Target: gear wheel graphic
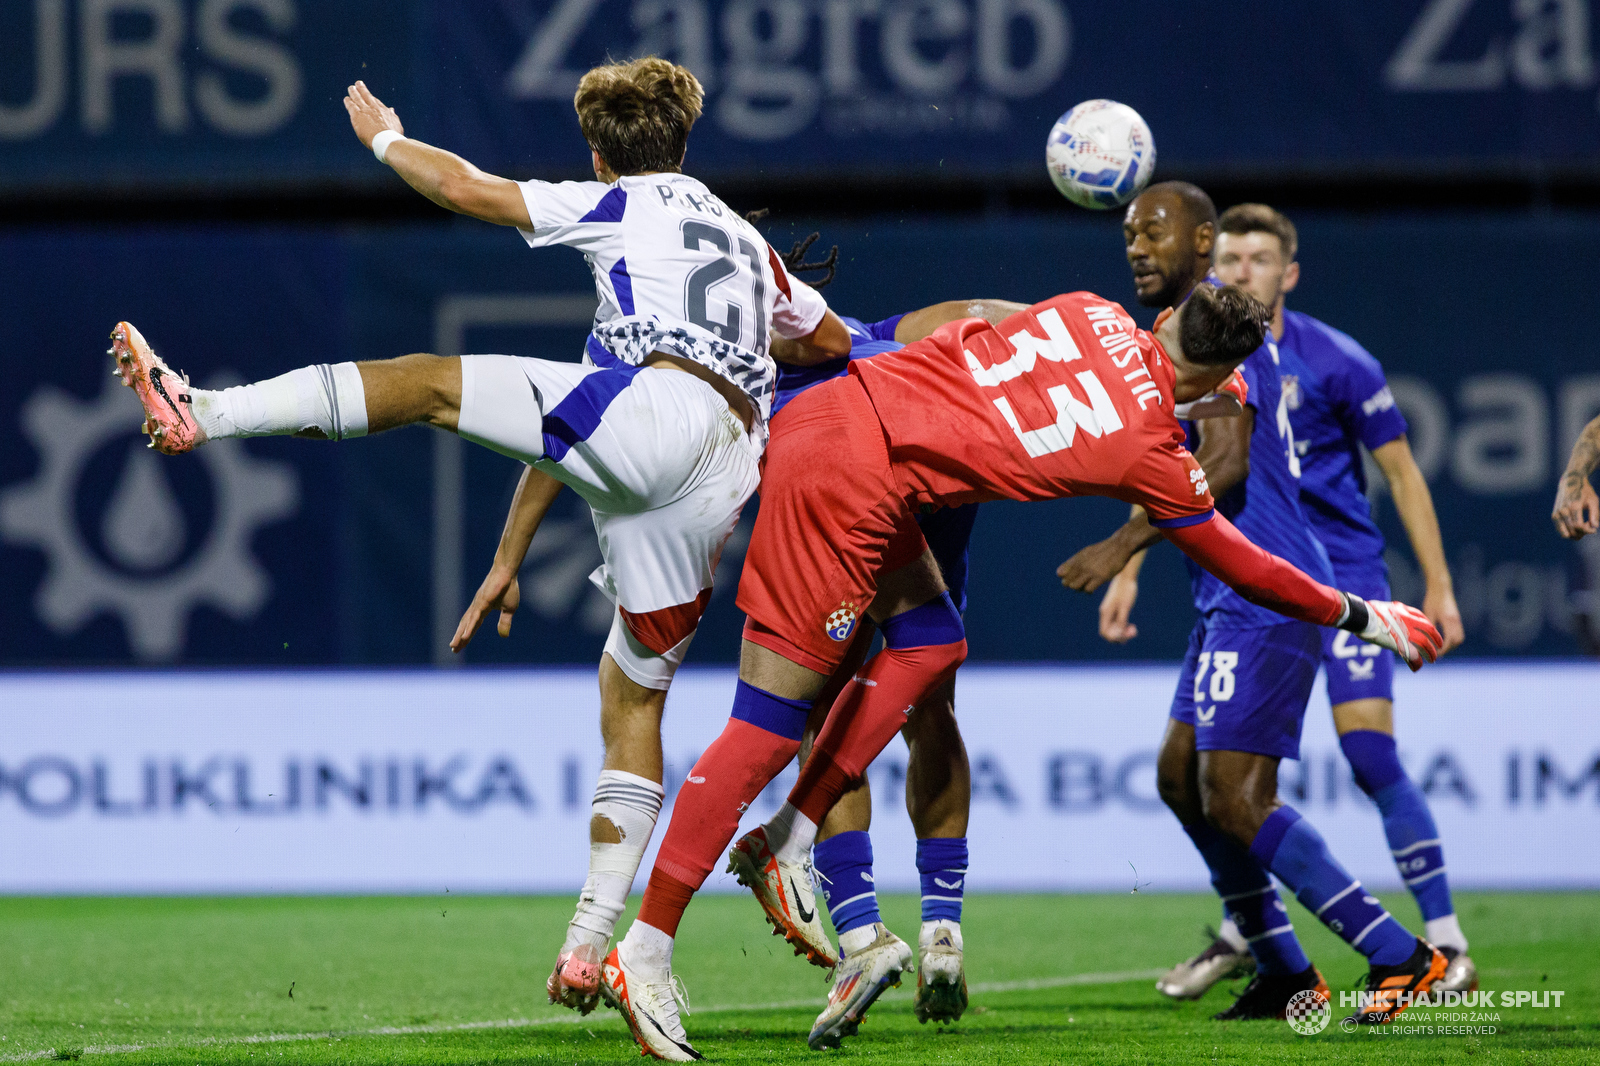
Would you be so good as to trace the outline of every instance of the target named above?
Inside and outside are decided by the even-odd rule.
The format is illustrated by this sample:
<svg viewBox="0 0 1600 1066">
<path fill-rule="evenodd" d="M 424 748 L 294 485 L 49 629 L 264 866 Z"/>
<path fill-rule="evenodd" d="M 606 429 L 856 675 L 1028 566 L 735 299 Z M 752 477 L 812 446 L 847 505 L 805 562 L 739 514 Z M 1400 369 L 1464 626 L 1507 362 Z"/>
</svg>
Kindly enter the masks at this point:
<svg viewBox="0 0 1600 1066">
<path fill-rule="evenodd" d="M 132 395 L 108 379 L 97 399 L 86 403 L 52 385 L 39 388 L 22 407 L 22 425 L 43 460 L 35 480 L 8 488 L 0 497 L 0 533 L 9 542 L 37 547 L 48 554 L 49 568 L 35 598 L 36 615 L 57 635 L 71 635 L 100 613 L 113 612 L 121 617 L 133 654 L 142 661 L 172 661 L 184 651 L 189 613 L 206 603 L 241 621 L 256 615 L 271 593 L 271 578 L 250 551 L 249 540 L 257 528 L 294 514 L 299 504 L 299 481 L 292 466 L 251 458 L 236 440 L 214 441 L 196 451 L 213 483 L 216 504 L 214 521 L 202 545 L 173 572 L 152 578 L 120 572 L 107 565 L 91 549 L 77 523 L 73 498 L 84 467 L 100 446 L 137 426 L 142 411 Z"/>
</svg>

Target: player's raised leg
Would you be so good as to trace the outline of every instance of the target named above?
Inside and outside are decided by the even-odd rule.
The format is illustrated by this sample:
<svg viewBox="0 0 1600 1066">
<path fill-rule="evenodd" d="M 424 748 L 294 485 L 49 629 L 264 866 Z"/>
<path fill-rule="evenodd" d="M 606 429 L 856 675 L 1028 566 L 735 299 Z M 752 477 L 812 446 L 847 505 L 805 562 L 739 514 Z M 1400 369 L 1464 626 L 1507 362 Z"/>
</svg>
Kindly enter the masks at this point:
<svg viewBox="0 0 1600 1066">
<path fill-rule="evenodd" d="M 1468 944 L 1453 906 L 1441 838 L 1425 795 L 1399 762 L 1393 728 L 1393 704 L 1388 698 L 1361 698 L 1334 703 L 1333 716 L 1342 749 L 1350 763 L 1356 783 L 1378 806 L 1388 844 L 1402 879 L 1413 896 L 1425 922 L 1425 938 L 1444 954 L 1449 964 L 1444 977 L 1433 986 L 1440 991 L 1468 991 L 1478 988 L 1477 968 L 1467 953 Z M 1335 664 L 1328 664 L 1330 690 L 1334 690 Z M 1392 660 L 1386 651 L 1381 658 L 1392 676 Z"/>
<path fill-rule="evenodd" d="M 457 428 L 461 401 L 461 360 L 417 353 L 386 361 L 307 366 L 261 382 L 215 391 L 192 388 L 184 376 L 172 371 L 131 324 L 123 322 L 111 334 L 117 374 L 137 393 L 146 411 L 145 431 L 151 435 L 151 446 L 168 454 L 180 454 L 214 439 L 278 435 L 290 435 L 340 440 L 416 423 L 427 423 L 452 431 Z"/>
</svg>

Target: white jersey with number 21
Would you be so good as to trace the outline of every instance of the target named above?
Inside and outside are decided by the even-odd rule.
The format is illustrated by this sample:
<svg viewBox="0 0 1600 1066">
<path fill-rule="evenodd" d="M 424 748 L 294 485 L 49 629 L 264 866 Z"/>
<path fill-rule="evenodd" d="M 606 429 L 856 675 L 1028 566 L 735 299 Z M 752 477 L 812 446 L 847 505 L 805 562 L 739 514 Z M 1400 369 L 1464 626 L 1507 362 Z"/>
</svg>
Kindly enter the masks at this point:
<svg viewBox="0 0 1600 1066">
<path fill-rule="evenodd" d="M 822 296 L 792 276 L 759 232 L 695 179 L 678 173 L 624 176 L 614 182 L 520 183 L 533 228 L 520 232 L 531 248 L 565 244 L 582 252 L 591 266 L 599 296 L 594 336 L 603 348 L 624 361 L 637 365 L 653 351 L 667 351 L 699 362 L 745 390 L 759 408 L 762 438 L 775 389 L 776 367 L 767 351 L 769 329 L 791 339 L 809 335 L 827 312 Z"/>
</svg>

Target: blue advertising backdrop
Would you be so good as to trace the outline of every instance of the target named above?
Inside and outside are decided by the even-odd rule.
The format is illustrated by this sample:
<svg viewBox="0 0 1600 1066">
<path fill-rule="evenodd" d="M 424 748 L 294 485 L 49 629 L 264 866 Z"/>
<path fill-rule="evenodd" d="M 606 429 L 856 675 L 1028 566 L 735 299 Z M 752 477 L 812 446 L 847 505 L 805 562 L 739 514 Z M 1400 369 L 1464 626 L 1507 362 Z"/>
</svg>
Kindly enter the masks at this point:
<svg viewBox="0 0 1600 1066">
<path fill-rule="evenodd" d="M 174 460 L 143 449 L 136 401 L 111 377 L 101 338 L 120 317 L 136 322 L 173 364 L 202 384 L 258 379 L 309 363 L 386 357 L 412 351 L 493 351 L 576 359 L 594 301 L 582 259 L 562 251 L 530 253 L 515 234 L 463 223 L 429 228 L 304 232 L 269 228 L 53 230 L 0 237 L 0 329 L 13 356 L 0 406 L 0 663 L 424 663 L 450 657 L 442 646 L 491 557 L 518 469 L 512 460 L 417 428 L 341 445 L 273 438 L 223 443 Z M 1500 221 L 1442 216 L 1347 219 L 1300 216 L 1304 278 L 1291 304 L 1352 333 L 1385 363 L 1437 502 L 1468 628 L 1467 656 L 1577 654 L 1591 607 L 1600 558 L 1557 539 L 1547 518 L 1555 479 L 1577 429 L 1600 408 L 1600 378 L 1587 343 L 1592 296 L 1583 272 L 1549 269 L 1600 241 L 1600 221 L 1570 215 Z M 1134 305 L 1115 218 L 1062 213 L 984 222 L 888 218 L 826 226 L 825 242 L 841 245 L 841 269 L 827 296 L 838 310 L 871 319 L 951 297 L 996 296 L 1027 301 L 1082 287 Z M 1056 563 L 1121 522 L 1121 505 L 1084 500 L 984 506 L 975 533 L 969 631 L 973 657 L 994 660 L 1177 658 L 1194 616 L 1177 552 L 1160 546 L 1144 574 L 1135 643 L 1116 649 L 1096 637 L 1095 598 L 1063 592 L 1052 575 Z M 524 604 L 510 640 L 481 635 L 464 656 L 474 662 L 595 662 L 611 608 L 585 578 L 600 559 L 583 505 L 568 493 L 535 541 L 523 579 Z M 746 532 L 732 543 L 693 661 L 732 661 L 741 620 L 731 601 Z M 1377 493 L 1398 596 L 1418 603 L 1421 591 L 1392 506 Z M 813 228 L 801 221 L 769 228 L 777 247 Z"/>
<path fill-rule="evenodd" d="M 494 169 L 524 175 L 582 176 L 587 161 L 570 102 L 579 72 L 604 58 L 663 53 L 694 69 L 708 90 L 706 112 L 691 143 L 690 168 L 705 176 L 839 173 L 1039 176 L 1049 123 L 1078 100 L 1108 96 L 1136 106 L 1151 123 L 1164 165 L 1204 173 L 1438 172 L 1487 167 L 1524 173 L 1600 169 L 1600 123 L 1592 0 L 1330 0 L 1317 4 L 1224 0 L 1183 10 L 1157 0 L 1091 4 L 1075 0 L 356 0 L 17 0 L 0 6 L 0 188 L 24 189 L 98 185 L 212 189 L 310 180 L 373 184 L 383 178 L 352 138 L 340 99 L 347 83 L 362 77 L 406 119 L 409 131 Z"/>
</svg>

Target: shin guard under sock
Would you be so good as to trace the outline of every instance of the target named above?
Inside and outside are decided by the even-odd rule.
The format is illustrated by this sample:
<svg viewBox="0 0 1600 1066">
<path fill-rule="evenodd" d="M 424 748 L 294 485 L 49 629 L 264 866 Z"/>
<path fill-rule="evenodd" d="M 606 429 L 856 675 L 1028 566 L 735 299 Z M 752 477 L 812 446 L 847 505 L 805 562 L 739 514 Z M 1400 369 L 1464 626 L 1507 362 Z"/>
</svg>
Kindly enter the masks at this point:
<svg viewBox="0 0 1600 1066">
<path fill-rule="evenodd" d="M 1416 938 L 1394 919 L 1332 856 L 1320 834 L 1292 808 L 1284 804 L 1270 814 L 1250 845 L 1250 853 L 1295 893 L 1298 900 L 1335 933 L 1377 965 L 1399 965 L 1407 960 L 1416 948 Z"/>
<path fill-rule="evenodd" d="M 968 850 L 966 837 L 953 838 L 926 838 L 917 840 L 916 863 L 921 883 L 921 915 L 923 922 L 944 920 L 957 923 L 961 921 L 965 887 L 968 870 Z"/>
<path fill-rule="evenodd" d="M 815 844 L 812 857 L 835 932 L 840 934 L 871 925 L 881 920 L 875 889 L 872 847 L 869 834 L 864 831 L 847 831 Z"/>
<path fill-rule="evenodd" d="M 733 714 L 722 732 L 695 764 L 676 797 L 673 812 L 656 861 L 656 868 L 697 890 L 721 858 L 736 833 L 741 815 L 775 776 L 796 756 L 810 707 L 808 703 L 780 698 L 741 681 L 737 685 Z"/>
<path fill-rule="evenodd" d="M 610 938 L 623 908 L 658 817 L 664 796 L 662 786 L 643 777 L 617 770 L 601 771 L 592 803 L 592 818 L 609 824 L 619 839 L 613 842 L 595 841 L 591 829 L 591 854 L 588 874 L 568 936 L 568 949 L 581 939 L 600 944 Z"/>
<path fill-rule="evenodd" d="M 306 366 L 265 381 L 218 391 L 191 389 L 193 416 L 209 440 L 272 435 L 288 435 L 316 428 L 332 441 L 367 435 L 368 417 L 363 383 L 355 362 Z"/>
<path fill-rule="evenodd" d="M 1398 759 L 1394 737 L 1378 731 L 1356 730 L 1340 736 L 1340 745 L 1350 763 L 1357 784 L 1374 801 L 1382 817 L 1385 834 L 1399 873 L 1414 897 L 1425 921 L 1436 921 L 1454 914 L 1440 835 L 1424 794 L 1405 772 Z"/>
<path fill-rule="evenodd" d="M 1302 973 L 1311 965 L 1294 932 L 1288 912 L 1262 866 L 1243 846 L 1209 824 L 1203 822 L 1183 827 L 1211 871 L 1211 882 L 1223 902 L 1225 910 L 1255 961 L 1260 972 L 1269 975 Z"/>
</svg>

